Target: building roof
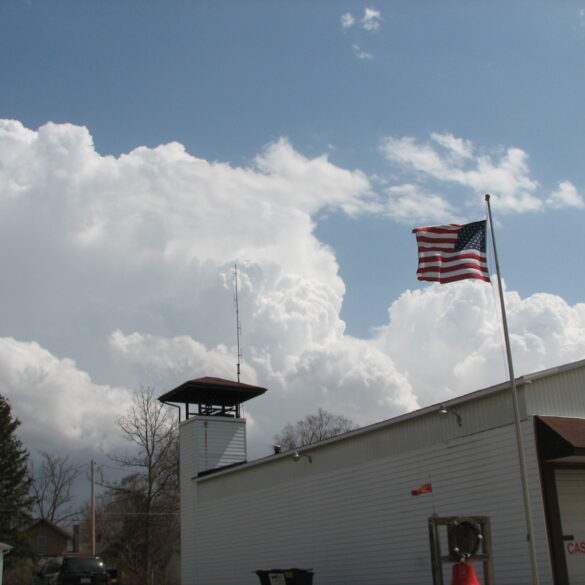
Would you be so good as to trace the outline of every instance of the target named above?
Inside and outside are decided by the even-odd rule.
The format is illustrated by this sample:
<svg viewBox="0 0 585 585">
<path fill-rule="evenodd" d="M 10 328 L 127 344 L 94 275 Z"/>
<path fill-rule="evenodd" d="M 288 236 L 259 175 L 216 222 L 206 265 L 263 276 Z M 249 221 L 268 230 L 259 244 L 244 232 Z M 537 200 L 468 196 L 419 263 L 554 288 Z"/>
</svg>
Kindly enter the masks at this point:
<svg viewBox="0 0 585 585">
<path fill-rule="evenodd" d="M 448 410 L 453 411 L 464 405 L 486 397 L 508 391 L 510 387 L 510 380 L 447 400 L 412 411 L 337 435 L 331 438 L 299 448 L 298 453 L 311 451 L 320 446 L 343 441 L 383 429 L 410 422 L 421 417 L 438 412 L 440 407 L 444 407 Z M 519 388 L 535 381 L 585 367 L 585 359 L 517 377 L 514 381 Z M 290 457 L 291 453 L 286 451 L 276 455 L 272 455 L 251 461 L 232 469 L 221 470 L 213 476 L 218 476 L 235 472 L 239 469 L 261 465 L 281 458 Z M 572 436 L 575 441 L 578 437 L 577 430 L 573 428 Z M 585 426 L 582 432 L 585 447 Z M 585 419 L 580 419 L 583 425 Z M 562 418 L 560 417 L 546 417 L 550 418 Z"/>
<path fill-rule="evenodd" d="M 70 534 L 51 521 L 45 518 L 40 518 L 35 520 L 29 528 L 29 530 L 39 525 L 43 524 L 66 539 L 71 539 L 72 537 Z"/>
<path fill-rule="evenodd" d="M 551 416 L 539 416 L 538 418 L 544 422 L 559 435 L 577 449 L 585 449 L 585 420 L 581 418 L 574 418 Z"/>
<path fill-rule="evenodd" d="M 264 394 L 267 390 L 266 388 L 213 377 L 204 377 L 187 381 L 174 389 L 167 392 L 159 397 L 160 402 L 166 402 L 190 404 L 209 404 L 225 406 L 234 406 L 260 395 Z"/>
<path fill-rule="evenodd" d="M 542 438 L 540 442 L 541 454 L 544 460 L 552 461 L 577 462 L 583 462 L 585 459 L 585 419 L 569 417 L 547 416 L 536 416 L 537 420 L 540 422 L 539 433 Z"/>
</svg>

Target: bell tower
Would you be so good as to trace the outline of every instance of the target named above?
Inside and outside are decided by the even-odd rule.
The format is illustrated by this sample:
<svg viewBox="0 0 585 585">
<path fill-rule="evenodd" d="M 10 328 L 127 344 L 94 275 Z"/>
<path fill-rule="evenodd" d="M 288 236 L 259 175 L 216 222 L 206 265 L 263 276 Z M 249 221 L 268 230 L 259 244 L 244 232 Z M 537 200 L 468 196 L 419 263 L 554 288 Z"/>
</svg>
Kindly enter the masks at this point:
<svg viewBox="0 0 585 585">
<path fill-rule="evenodd" d="M 184 463 L 189 469 L 190 477 L 225 466 L 246 461 L 246 445 L 245 420 L 241 415 L 241 403 L 267 392 L 265 388 L 213 377 L 204 377 L 187 381 L 159 397 L 160 402 L 184 405 L 185 419 L 181 425 L 179 434 L 182 470 Z M 183 460 L 183 456 L 188 457 L 188 462 Z"/>
<path fill-rule="evenodd" d="M 247 458 L 246 447 L 246 422 L 242 415 L 242 403 L 266 392 L 266 388 L 241 383 L 213 377 L 204 377 L 185 382 L 176 388 L 158 397 L 161 402 L 176 405 L 184 405 L 185 418 L 179 426 L 180 496 L 180 518 L 193 518 L 197 515 L 198 483 L 197 478 L 217 470 L 245 462 Z M 195 555 L 190 552 L 197 549 L 197 539 L 196 522 L 181 522 L 181 548 L 185 553 L 181 563 L 183 583 L 189 583 L 188 577 L 196 574 Z"/>
</svg>

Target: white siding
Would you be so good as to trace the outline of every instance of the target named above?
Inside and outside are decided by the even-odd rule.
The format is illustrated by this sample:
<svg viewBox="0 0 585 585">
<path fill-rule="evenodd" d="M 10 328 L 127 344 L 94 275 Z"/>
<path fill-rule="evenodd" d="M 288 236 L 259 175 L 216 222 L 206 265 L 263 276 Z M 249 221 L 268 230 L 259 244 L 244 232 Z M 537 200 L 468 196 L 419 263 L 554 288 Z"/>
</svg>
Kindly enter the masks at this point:
<svg viewBox="0 0 585 585">
<path fill-rule="evenodd" d="M 197 528 L 195 521 L 196 511 L 197 485 L 193 479 L 197 474 L 196 453 L 194 448 L 196 427 L 191 420 L 181 425 L 179 439 L 180 475 L 180 507 L 181 551 L 195 550 L 195 532 Z M 181 555 L 181 583 L 190 583 L 195 570 L 195 557 L 191 555 Z"/>
<path fill-rule="evenodd" d="M 234 463 L 246 461 L 246 447 L 245 420 L 241 419 L 217 417 L 195 417 L 191 420 L 195 423 L 196 433 L 194 446 L 197 450 L 198 472 L 216 468 Z"/>
<path fill-rule="evenodd" d="M 538 378 L 528 385 L 525 399 L 528 411 L 542 415 L 573 417 L 585 417 L 585 368 L 573 368 L 575 369 L 562 370 L 556 375 L 545 378 Z"/>
<path fill-rule="evenodd" d="M 182 545 L 183 585 L 259 585 L 254 570 L 297 567 L 315 569 L 315 585 L 427 585 L 432 581 L 427 520 L 435 513 L 440 516 L 486 515 L 490 517 L 496 583 L 522 585 L 532 581 L 510 392 L 504 384 L 449 401 L 447 405 L 462 416 L 460 427 L 453 416 L 440 417 L 436 405 L 311 446 L 312 464 L 304 457 L 295 463 L 288 454 L 278 455 L 196 480 L 197 463 L 181 471 L 183 541 Z M 532 415 L 585 416 L 585 362 L 521 379 L 518 390 L 538 563 L 542 585 L 552 582 Z M 211 467 L 229 463 L 240 448 L 237 433 L 221 447 L 203 427 L 182 427 L 181 450 L 188 444 L 191 458 Z M 434 493 L 412 498 L 409 491 L 431 480 Z M 184 442 L 183 433 L 187 428 L 189 435 Z"/>
<path fill-rule="evenodd" d="M 195 479 L 198 473 L 210 469 L 246 460 L 246 448 L 245 419 L 240 419 L 217 417 L 192 417 L 182 423 L 180 429 L 180 503 L 181 525 L 181 551 L 192 551 L 196 549 L 196 538 L 199 528 L 197 517 L 198 512 L 197 505 L 198 493 Z M 182 554 L 181 567 L 182 583 L 192 583 L 196 568 L 196 557 L 192 554 Z"/>
<path fill-rule="evenodd" d="M 183 585 L 257 585 L 259 579 L 251 572 L 258 569 L 299 567 L 315 569 L 315 580 L 319 585 L 368 584 L 422 584 L 431 582 L 431 572 L 427 520 L 432 515 L 487 515 L 491 517 L 496 578 L 498 583 L 529 583 L 530 567 L 525 535 L 521 486 L 518 474 L 513 427 L 507 426 L 478 435 L 459 437 L 426 449 L 409 450 L 356 463 L 345 464 L 339 460 L 337 468 L 319 463 L 328 460 L 324 449 L 312 451 L 313 463 L 304 458 L 296 463 L 288 457 L 233 477 L 255 474 L 265 481 L 244 481 L 241 490 L 226 497 L 221 487 L 228 476 L 199 480 L 198 530 L 196 537 L 197 557 L 197 580 L 183 581 Z M 551 582 L 546 544 L 539 540 L 544 582 Z M 410 496 L 410 491 L 431 479 L 434 493 L 416 497 Z M 542 505 L 537 487 L 533 492 L 533 503 L 542 529 Z M 384 439 L 371 436 L 372 445 Z M 529 470 L 532 477 L 538 471 L 532 465 Z M 272 482 L 266 472 L 273 472 Z"/>
</svg>

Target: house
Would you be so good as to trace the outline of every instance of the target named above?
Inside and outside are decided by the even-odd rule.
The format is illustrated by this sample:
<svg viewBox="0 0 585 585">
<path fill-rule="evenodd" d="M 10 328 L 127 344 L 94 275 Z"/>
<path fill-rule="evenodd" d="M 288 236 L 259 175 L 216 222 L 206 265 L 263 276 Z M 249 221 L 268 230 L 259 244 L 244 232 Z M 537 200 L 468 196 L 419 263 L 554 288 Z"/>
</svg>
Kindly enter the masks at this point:
<svg viewBox="0 0 585 585">
<path fill-rule="evenodd" d="M 30 536 L 34 551 L 38 557 L 44 557 L 64 554 L 69 548 L 71 541 L 71 535 L 52 522 L 45 518 L 40 518 L 35 521 L 28 527 L 27 532 Z"/>
<path fill-rule="evenodd" d="M 5 543 L 1 542 L 0 543 L 0 585 L 2 585 L 3 579 L 3 558 L 5 554 L 8 554 L 13 547 Z"/>
<path fill-rule="evenodd" d="M 471 527 L 477 546 L 468 552 L 481 582 L 519 585 L 533 583 L 510 385 L 503 383 L 346 433 L 292 452 L 282 452 L 254 461 L 246 461 L 245 419 L 240 416 L 240 403 L 262 395 L 267 389 L 214 378 L 191 380 L 159 397 L 164 402 L 185 404 L 186 418 L 180 425 L 181 545 L 182 585 L 258 585 L 256 570 L 312 568 L 316 585 L 416 585 L 448 583 L 461 553 L 456 539 L 460 526 Z M 520 377 L 516 382 L 538 573 L 542 584 L 571 585 L 585 581 L 585 360 Z"/>
</svg>

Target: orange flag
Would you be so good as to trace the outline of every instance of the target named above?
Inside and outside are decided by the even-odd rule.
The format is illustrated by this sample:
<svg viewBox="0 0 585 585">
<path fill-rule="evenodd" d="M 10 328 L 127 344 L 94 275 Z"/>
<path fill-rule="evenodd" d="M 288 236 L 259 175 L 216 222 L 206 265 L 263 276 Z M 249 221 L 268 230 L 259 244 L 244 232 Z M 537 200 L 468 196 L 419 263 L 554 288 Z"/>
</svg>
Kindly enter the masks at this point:
<svg viewBox="0 0 585 585">
<path fill-rule="evenodd" d="M 413 496 L 417 496 L 423 494 L 432 492 L 432 484 L 430 483 L 425 483 L 418 488 L 414 490 L 411 490 L 411 495 Z"/>
</svg>

